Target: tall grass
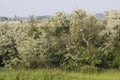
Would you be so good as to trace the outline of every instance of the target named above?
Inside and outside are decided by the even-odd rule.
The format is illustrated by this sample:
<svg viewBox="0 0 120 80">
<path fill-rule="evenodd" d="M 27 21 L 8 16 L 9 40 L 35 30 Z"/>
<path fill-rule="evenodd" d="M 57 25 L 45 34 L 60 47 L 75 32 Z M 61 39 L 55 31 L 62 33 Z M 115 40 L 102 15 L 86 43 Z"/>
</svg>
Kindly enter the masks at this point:
<svg viewBox="0 0 120 80">
<path fill-rule="evenodd" d="M 111 70 L 98 74 L 99 73 L 88 73 L 74 72 L 70 72 L 62 71 L 58 69 L 42 69 L 30 70 L 22 69 L 18 70 L 14 70 L 10 69 L 12 70 L 7 70 L 1 69 L 0 72 L 0 80 L 120 80 L 120 72 L 116 72 Z"/>
</svg>

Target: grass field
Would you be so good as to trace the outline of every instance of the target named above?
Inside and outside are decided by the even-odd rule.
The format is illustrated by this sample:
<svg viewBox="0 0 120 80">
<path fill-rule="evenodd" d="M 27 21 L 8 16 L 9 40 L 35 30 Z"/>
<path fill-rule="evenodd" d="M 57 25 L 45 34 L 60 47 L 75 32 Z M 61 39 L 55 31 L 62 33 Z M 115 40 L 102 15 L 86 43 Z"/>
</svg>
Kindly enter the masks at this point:
<svg viewBox="0 0 120 80">
<path fill-rule="evenodd" d="M 93 73 L 88 73 L 72 72 L 68 72 L 55 69 L 46 69 L 30 70 L 23 70 L 25 69 L 17 70 L 7 70 L 1 69 L 0 72 L 0 80 L 120 80 L 120 72 L 116 72 L 112 71 L 112 70 L 101 73 L 101 74 L 95 73 L 91 74 Z"/>
</svg>

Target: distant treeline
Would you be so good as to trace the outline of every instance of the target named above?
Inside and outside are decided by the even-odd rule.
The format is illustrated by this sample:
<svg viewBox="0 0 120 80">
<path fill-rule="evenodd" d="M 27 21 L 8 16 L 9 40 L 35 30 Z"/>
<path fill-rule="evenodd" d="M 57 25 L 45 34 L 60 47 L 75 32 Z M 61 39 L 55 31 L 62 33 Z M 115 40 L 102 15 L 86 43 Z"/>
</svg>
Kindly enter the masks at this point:
<svg viewBox="0 0 120 80">
<path fill-rule="evenodd" d="M 0 17 L 0 22 L 9 21 L 17 21 L 28 20 L 30 18 L 28 17 L 19 17 L 15 16 L 13 17 Z M 37 20 L 41 20 L 51 17 L 49 16 L 35 16 L 33 17 Z"/>
</svg>

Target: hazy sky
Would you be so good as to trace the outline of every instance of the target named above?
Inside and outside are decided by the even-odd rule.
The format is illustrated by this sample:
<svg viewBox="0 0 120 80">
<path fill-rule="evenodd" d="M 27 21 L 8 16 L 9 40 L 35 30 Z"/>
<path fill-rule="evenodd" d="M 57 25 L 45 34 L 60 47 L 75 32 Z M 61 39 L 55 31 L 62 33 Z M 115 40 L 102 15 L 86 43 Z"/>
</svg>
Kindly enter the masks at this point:
<svg viewBox="0 0 120 80">
<path fill-rule="evenodd" d="M 113 9 L 120 10 L 120 0 L 0 0 L 0 16 L 9 16 L 11 17 L 15 15 L 20 16 L 28 16 L 32 14 L 36 16 L 45 15 L 51 15 L 55 13 L 57 11 L 71 12 L 74 9 L 80 9 L 78 8 L 86 10 L 88 12 L 103 12 L 107 10 Z"/>
</svg>

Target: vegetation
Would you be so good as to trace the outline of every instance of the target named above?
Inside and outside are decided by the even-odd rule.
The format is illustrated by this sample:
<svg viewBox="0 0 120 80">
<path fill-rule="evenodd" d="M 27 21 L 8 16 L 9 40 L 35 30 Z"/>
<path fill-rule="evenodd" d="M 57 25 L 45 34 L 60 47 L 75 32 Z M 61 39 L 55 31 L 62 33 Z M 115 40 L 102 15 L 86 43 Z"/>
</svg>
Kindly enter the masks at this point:
<svg viewBox="0 0 120 80">
<path fill-rule="evenodd" d="M 120 72 L 115 72 L 111 70 L 109 71 L 107 71 L 101 74 L 97 74 L 95 73 L 91 74 L 87 73 L 71 72 L 67 72 L 55 69 L 41 69 L 37 70 L 39 69 L 35 70 L 25 70 L 21 69 L 23 70 L 1 70 L 0 75 L 0 80 L 119 80 L 120 78 L 119 73 L 120 75 Z"/>
<path fill-rule="evenodd" d="M 106 16 L 103 18 L 96 18 L 96 16 L 91 14 L 89 14 L 82 10 L 76 10 L 71 13 L 72 14 L 67 14 L 63 12 L 58 12 L 54 15 L 44 19 L 46 20 L 42 21 L 41 25 L 37 25 L 36 20 L 33 16 L 31 16 L 27 24 L 21 23 L 21 25 L 17 25 L 1 24 L 0 27 L 0 66 L 6 68 L 12 68 L 16 69 L 23 68 L 30 69 L 43 68 L 58 68 L 62 70 L 74 71 L 91 70 L 93 71 L 96 70 L 99 72 L 106 69 L 115 69 L 119 70 L 120 68 L 120 12 L 112 10 L 113 11 L 107 11 L 104 15 Z M 64 74 L 59 75 L 59 74 L 53 73 L 53 76 L 58 74 L 60 78 L 61 77 L 62 80 L 64 79 L 60 76 L 64 76 Z M 19 74 L 20 70 L 18 72 L 16 71 L 15 70 L 15 76 Z M 40 72 L 33 71 L 33 73 L 37 74 Z M 26 72 L 22 74 L 28 73 L 25 75 L 28 75 L 29 71 Z M 42 74 L 39 75 L 45 77 Z M 11 73 L 12 76 L 14 73 Z M 50 72 L 46 75 L 50 74 Z M 71 73 L 67 75 L 71 75 Z M 87 80 L 86 78 L 83 80 Z M 5 76 L 4 74 L 1 75 Z M 37 75 L 32 74 L 35 76 Z M 50 78 L 52 75 L 51 73 Z M 40 73 L 42 72 L 41 70 Z"/>
</svg>

